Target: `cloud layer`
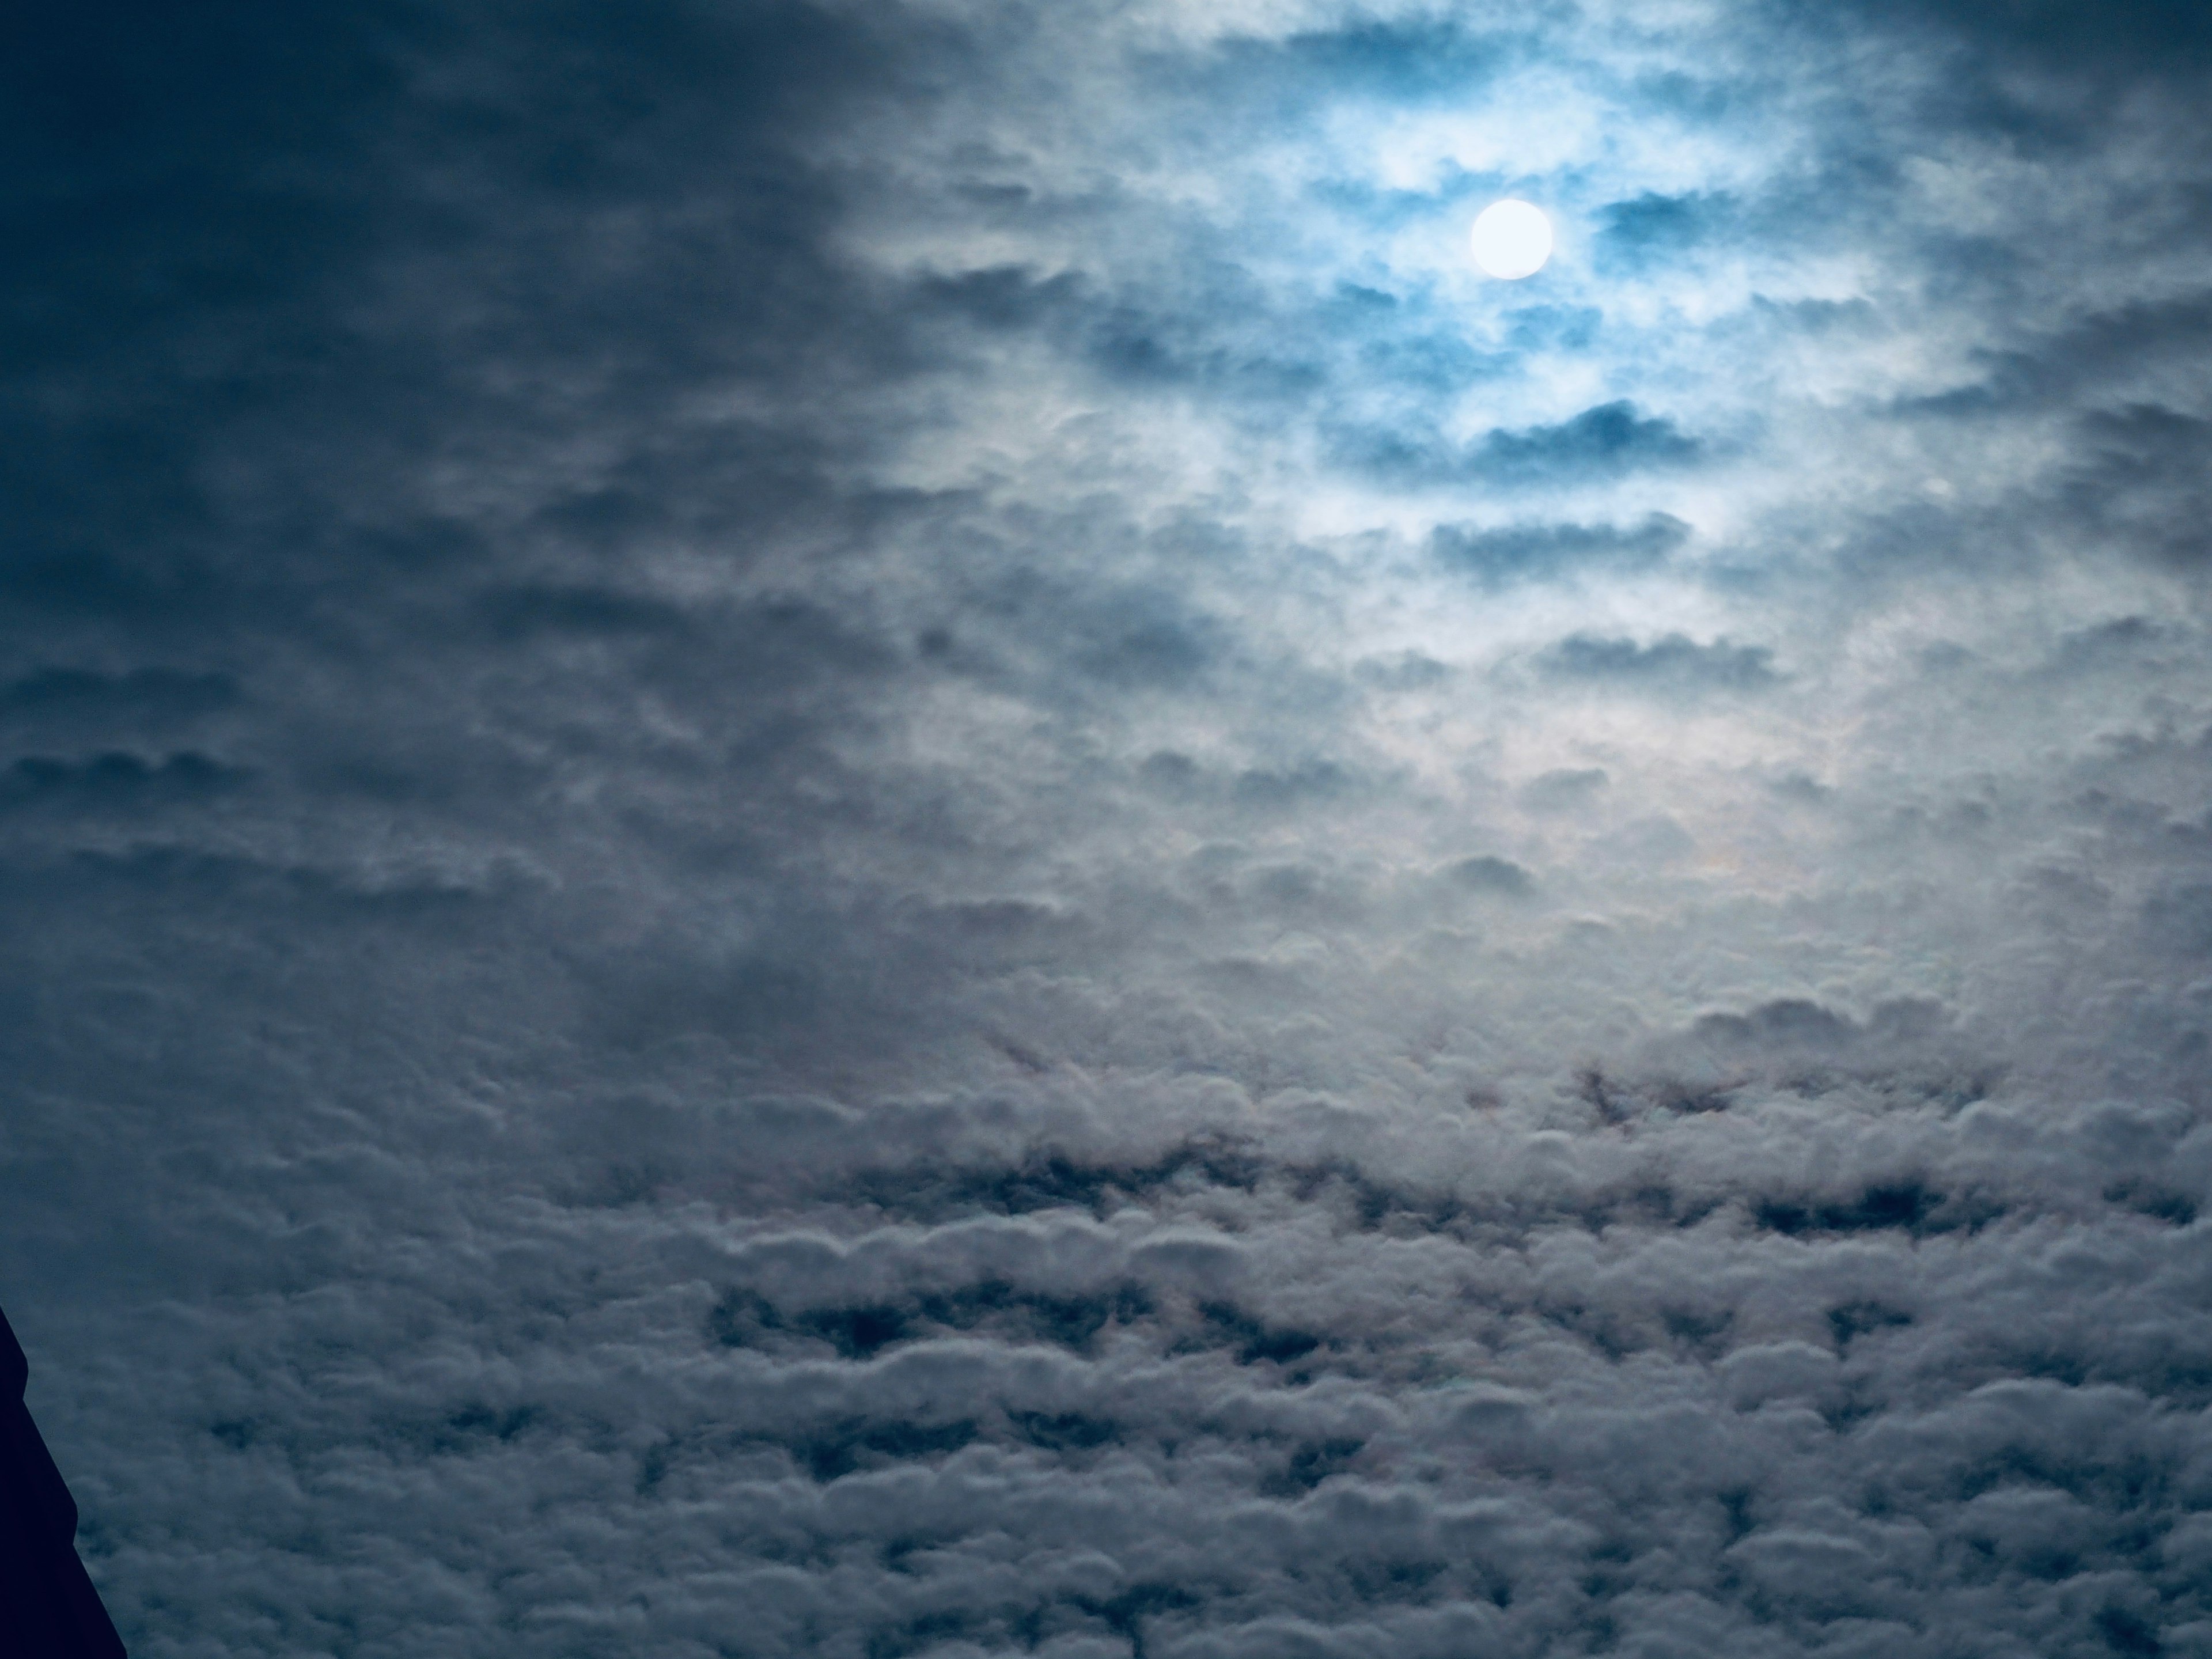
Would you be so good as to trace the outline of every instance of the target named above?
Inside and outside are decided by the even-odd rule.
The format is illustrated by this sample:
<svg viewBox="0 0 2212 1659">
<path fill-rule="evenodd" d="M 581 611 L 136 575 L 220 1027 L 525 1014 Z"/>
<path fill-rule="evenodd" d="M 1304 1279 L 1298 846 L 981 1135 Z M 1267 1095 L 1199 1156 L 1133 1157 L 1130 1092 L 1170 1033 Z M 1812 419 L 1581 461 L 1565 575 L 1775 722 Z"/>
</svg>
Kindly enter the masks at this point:
<svg viewBox="0 0 2212 1659">
<path fill-rule="evenodd" d="M 134 1654 L 988 1656 L 2212 1654 L 2212 1144 L 2204 1081 L 2212 927 L 2212 695 L 2206 660 L 2207 35 L 2172 6 L 1526 7 L 823 4 L 385 5 L 327 20 L 258 3 L 39 24 L 10 63 L 0 600 L 1 1292 L 33 1358 L 32 1406 L 78 1497 L 86 1558 Z M 1467 222 L 1506 192 L 1546 206 L 1559 252 L 1536 279 L 1486 282 L 1463 254 Z"/>
</svg>

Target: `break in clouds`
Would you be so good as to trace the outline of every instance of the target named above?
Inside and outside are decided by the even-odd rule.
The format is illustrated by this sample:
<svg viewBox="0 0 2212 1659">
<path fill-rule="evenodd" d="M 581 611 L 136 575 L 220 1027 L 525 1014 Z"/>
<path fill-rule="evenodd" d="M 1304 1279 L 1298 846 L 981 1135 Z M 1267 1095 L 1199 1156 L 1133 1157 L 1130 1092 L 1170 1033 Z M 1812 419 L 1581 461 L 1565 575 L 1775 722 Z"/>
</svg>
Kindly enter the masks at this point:
<svg viewBox="0 0 2212 1659">
<path fill-rule="evenodd" d="M 2212 1655 L 2212 1140 L 2205 1079 L 2212 965 L 2210 27 L 2184 4 L 1349 6 L 1317 1 L 240 4 L 39 17 L 7 54 L 5 565 L 0 568 L 1 1293 L 33 1356 L 31 1401 L 84 1512 L 80 1548 L 136 1655 L 994 1657 Z M 1531 280 L 1488 281 L 1467 257 L 1473 216 L 1507 194 L 1545 209 L 1559 248 Z"/>
</svg>

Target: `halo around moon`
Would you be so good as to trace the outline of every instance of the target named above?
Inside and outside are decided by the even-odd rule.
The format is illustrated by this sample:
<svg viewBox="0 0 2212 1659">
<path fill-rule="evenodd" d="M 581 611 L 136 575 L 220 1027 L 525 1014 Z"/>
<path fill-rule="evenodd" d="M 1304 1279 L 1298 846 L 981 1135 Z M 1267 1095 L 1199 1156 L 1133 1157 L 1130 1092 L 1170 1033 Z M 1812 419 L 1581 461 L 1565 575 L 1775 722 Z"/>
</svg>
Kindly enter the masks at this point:
<svg viewBox="0 0 2212 1659">
<path fill-rule="evenodd" d="M 1515 198 L 1504 198 L 1490 205 L 1474 220 L 1469 237 L 1474 262 L 1486 275 L 1503 280 L 1516 280 L 1529 276 L 1542 268 L 1553 251 L 1553 237 L 1550 222 L 1542 211 L 1531 204 Z"/>
</svg>

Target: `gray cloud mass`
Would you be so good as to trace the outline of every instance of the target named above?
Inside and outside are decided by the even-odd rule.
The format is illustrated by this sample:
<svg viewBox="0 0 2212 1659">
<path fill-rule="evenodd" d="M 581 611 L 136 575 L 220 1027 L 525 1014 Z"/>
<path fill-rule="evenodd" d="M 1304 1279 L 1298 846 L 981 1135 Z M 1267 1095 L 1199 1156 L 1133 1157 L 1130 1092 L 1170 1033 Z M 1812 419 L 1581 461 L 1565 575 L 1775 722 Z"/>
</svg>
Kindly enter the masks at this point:
<svg viewBox="0 0 2212 1659">
<path fill-rule="evenodd" d="M 2212 607 L 2206 603 L 2212 149 L 2204 16 L 2172 3 L 1527 8 L 1387 3 L 396 0 L 337 13 L 236 0 L 31 19 L 4 59 L 6 396 L 0 402 L 0 1293 L 33 1360 L 29 1401 L 82 1512 L 78 1546 L 134 1655 L 827 1656 L 2212 1656 Z M 1472 216 L 1510 193 L 1552 215 L 1558 253 L 1526 283 L 1488 282 L 1463 254 Z"/>
</svg>

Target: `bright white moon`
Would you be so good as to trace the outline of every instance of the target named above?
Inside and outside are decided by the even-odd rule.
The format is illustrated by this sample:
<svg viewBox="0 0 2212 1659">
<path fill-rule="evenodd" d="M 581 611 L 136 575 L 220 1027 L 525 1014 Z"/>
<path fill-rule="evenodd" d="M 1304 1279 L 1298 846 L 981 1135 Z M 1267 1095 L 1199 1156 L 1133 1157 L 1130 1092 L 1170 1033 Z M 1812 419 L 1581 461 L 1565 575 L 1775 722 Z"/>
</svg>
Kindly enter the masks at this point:
<svg viewBox="0 0 2212 1659">
<path fill-rule="evenodd" d="M 1524 201 L 1508 198 L 1492 204 L 1474 220 L 1471 234 L 1472 253 L 1478 266 L 1492 277 L 1515 281 L 1533 275 L 1546 264 L 1553 248 L 1553 231 L 1547 217 L 1538 208 Z"/>
</svg>

